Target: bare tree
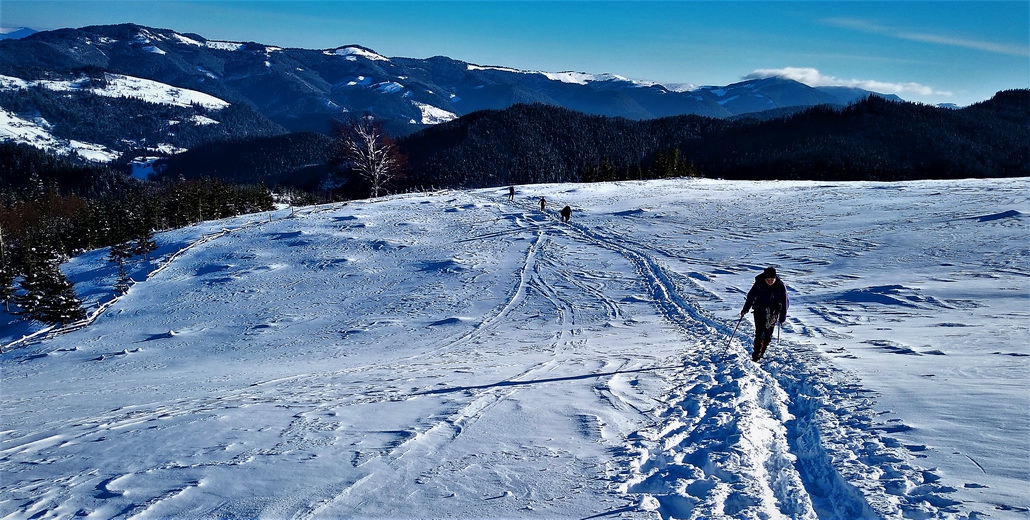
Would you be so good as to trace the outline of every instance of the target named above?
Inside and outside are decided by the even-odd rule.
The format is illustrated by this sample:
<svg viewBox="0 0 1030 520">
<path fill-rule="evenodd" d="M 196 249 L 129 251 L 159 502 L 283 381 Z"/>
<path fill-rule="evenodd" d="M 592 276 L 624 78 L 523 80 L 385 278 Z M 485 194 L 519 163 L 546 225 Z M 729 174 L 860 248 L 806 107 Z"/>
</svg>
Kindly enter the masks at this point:
<svg viewBox="0 0 1030 520">
<path fill-rule="evenodd" d="M 336 143 L 338 155 L 350 164 L 355 171 L 371 185 L 371 197 L 378 197 L 384 192 L 388 183 L 398 175 L 403 162 L 394 142 L 383 129 L 381 124 L 370 115 L 366 115 L 349 125 L 337 125 L 338 137 Z"/>
</svg>

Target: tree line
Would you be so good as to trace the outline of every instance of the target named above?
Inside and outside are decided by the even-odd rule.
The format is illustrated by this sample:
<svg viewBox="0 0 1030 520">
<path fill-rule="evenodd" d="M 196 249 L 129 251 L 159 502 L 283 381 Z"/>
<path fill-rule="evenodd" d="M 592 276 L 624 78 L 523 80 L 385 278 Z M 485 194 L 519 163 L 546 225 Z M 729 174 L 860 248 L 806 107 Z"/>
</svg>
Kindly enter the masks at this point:
<svg viewBox="0 0 1030 520">
<path fill-rule="evenodd" d="M 988 178 L 1030 175 L 1030 141 L 1025 138 L 1030 122 L 1030 89 L 1003 91 L 990 100 L 957 111 L 871 96 L 848 106 L 817 106 L 775 117 L 745 117 L 729 120 L 695 116 L 680 116 L 644 121 L 585 115 L 570 110 L 537 104 L 478 112 L 400 139 L 397 145 L 410 161 L 410 183 L 473 188 L 537 182 L 583 182 L 695 175 L 713 178 L 767 180 L 778 179 L 899 181 L 916 179 L 972 177 Z"/>
<path fill-rule="evenodd" d="M 388 189 L 399 192 L 426 187 L 474 188 L 545 182 L 589 182 L 691 176 L 733 179 L 881 180 L 888 181 L 936 178 L 1030 176 L 1030 140 L 1024 139 L 1030 124 L 1030 90 L 1001 91 L 992 99 L 957 111 L 872 96 L 848 106 L 821 106 L 729 119 L 690 115 L 640 121 L 593 115 L 541 104 L 524 104 L 496 110 L 483 110 L 388 142 L 401 159 Z M 334 136 L 306 133 L 209 143 L 168 159 L 163 165 L 165 178 L 208 175 L 237 182 L 263 182 L 271 186 L 287 186 L 331 197 L 347 199 L 368 196 L 371 185 L 339 153 L 347 125 L 337 125 Z"/>
<path fill-rule="evenodd" d="M 1030 141 L 1026 137 L 1030 122 L 1030 90 L 1002 91 L 990 100 L 959 110 L 888 100 L 874 96 L 845 107 L 813 107 L 789 117 L 731 126 L 701 142 L 684 146 L 684 150 L 707 176 L 734 179 L 783 179 L 900 181 L 904 180 L 1013 177 L 1030 175 Z"/>
</svg>

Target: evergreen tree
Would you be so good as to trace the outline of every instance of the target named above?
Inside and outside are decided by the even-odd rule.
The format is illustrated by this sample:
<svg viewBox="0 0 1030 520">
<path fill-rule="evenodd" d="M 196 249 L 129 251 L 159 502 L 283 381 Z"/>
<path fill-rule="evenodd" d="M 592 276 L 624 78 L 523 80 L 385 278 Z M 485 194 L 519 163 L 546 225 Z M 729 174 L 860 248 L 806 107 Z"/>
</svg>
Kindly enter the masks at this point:
<svg viewBox="0 0 1030 520">
<path fill-rule="evenodd" d="M 108 256 L 108 260 L 116 264 L 118 268 L 118 277 L 115 283 L 114 288 L 115 292 L 120 295 L 126 294 L 132 284 L 132 280 L 127 271 L 125 264 L 126 259 L 133 255 L 136 246 L 124 242 L 111 246 Z"/>
<path fill-rule="evenodd" d="M 132 253 L 135 255 L 143 256 L 144 260 L 149 260 L 149 254 L 158 248 L 154 237 L 154 233 L 152 229 L 148 229 L 141 234 L 141 236 L 137 237 L 132 246 Z"/>
<path fill-rule="evenodd" d="M 675 148 L 657 153 L 654 166 L 651 173 L 652 178 L 696 177 L 698 175 L 694 164 L 683 159 L 680 148 Z"/>
<path fill-rule="evenodd" d="M 81 301 L 74 292 L 74 288 L 61 271 L 53 255 L 35 250 L 30 253 L 21 287 L 24 293 L 17 296 L 16 300 L 21 310 L 19 314 L 28 319 L 50 324 L 66 324 L 85 318 L 86 314 L 81 305 Z"/>
<path fill-rule="evenodd" d="M 136 256 L 141 256 L 149 260 L 149 254 L 157 248 L 154 238 L 154 228 L 156 217 L 156 212 L 153 205 L 148 203 L 139 195 L 127 201 L 129 216 L 127 220 L 129 236 L 125 238 L 132 240 L 131 255 Z"/>
<path fill-rule="evenodd" d="M 18 274 L 12 262 L 12 255 L 8 252 L 2 228 L 0 228 L 0 297 L 3 301 L 7 311 L 10 311 L 10 302 L 15 294 L 14 280 Z"/>
<path fill-rule="evenodd" d="M 115 292 L 120 295 L 123 295 L 127 293 L 131 286 L 133 281 L 126 269 L 124 260 L 117 261 L 118 269 L 118 277 L 115 283 L 114 288 Z"/>
</svg>

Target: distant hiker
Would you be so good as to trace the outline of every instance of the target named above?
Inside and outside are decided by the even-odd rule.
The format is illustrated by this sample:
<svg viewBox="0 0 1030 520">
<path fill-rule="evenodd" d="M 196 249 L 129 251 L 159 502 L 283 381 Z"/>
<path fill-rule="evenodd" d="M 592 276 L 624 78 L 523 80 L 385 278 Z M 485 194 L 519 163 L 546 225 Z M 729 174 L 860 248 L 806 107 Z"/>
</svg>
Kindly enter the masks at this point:
<svg viewBox="0 0 1030 520">
<path fill-rule="evenodd" d="M 544 197 L 541 197 L 539 202 L 541 211 L 545 211 L 546 201 Z"/>
<path fill-rule="evenodd" d="M 789 301 L 784 283 L 778 278 L 775 268 L 769 267 L 755 277 L 755 283 L 749 291 L 743 308 L 740 314 L 742 318 L 753 307 L 756 332 L 752 357 L 753 361 L 759 361 L 763 356 L 772 338 L 773 331 L 778 322 L 781 326 L 786 318 Z"/>
<path fill-rule="evenodd" d="M 513 202 L 514 200 L 515 194 L 515 190 L 514 186 L 510 186 L 509 189 L 509 202 Z"/>
<path fill-rule="evenodd" d="M 571 218 L 571 211 L 572 213 L 571 207 L 567 205 L 561 211 L 561 217 L 563 222 L 569 222 Z"/>
</svg>

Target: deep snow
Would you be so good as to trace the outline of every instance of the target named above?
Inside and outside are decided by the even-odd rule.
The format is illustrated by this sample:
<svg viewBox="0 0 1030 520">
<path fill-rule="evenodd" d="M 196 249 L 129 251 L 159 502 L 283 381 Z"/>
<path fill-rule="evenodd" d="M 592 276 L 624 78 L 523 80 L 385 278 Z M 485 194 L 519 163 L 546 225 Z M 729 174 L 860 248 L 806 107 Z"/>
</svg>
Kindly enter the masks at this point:
<svg viewBox="0 0 1030 520">
<path fill-rule="evenodd" d="M 1030 363 L 1029 179 L 885 184 L 679 180 L 605 184 L 520 186 L 514 203 L 504 190 L 451 191 L 251 215 L 160 234 L 157 257 L 134 264 L 136 283 L 124 297 L 112 300 L 115 271 L 96 250 L 63 266 L 96 315 L 91 324 L 59 334 L 4 319 L 0 437 L 0 518 L 325 518 L 348 517 L 713 518 L 1026 518 L 1030 512 Z M 778 267 L 793 301 L 787 326 L 761 365 L 751 362 L 747 319 L 732 341 L 729 336 L 752 278 L 768 264 Z M 568 203 L 574 210 L 571 224 L 561 224 L 556 211 Z"/>
</svg>

